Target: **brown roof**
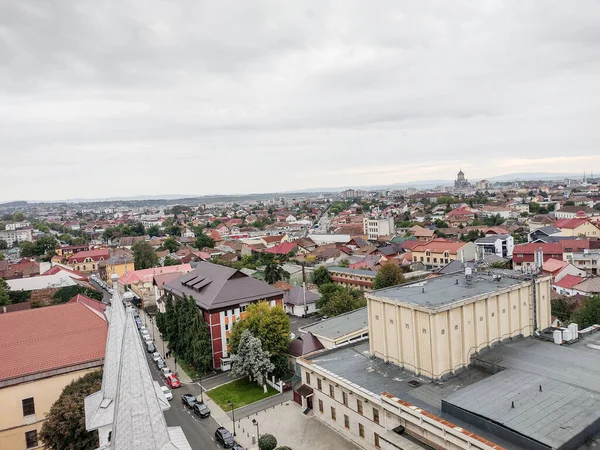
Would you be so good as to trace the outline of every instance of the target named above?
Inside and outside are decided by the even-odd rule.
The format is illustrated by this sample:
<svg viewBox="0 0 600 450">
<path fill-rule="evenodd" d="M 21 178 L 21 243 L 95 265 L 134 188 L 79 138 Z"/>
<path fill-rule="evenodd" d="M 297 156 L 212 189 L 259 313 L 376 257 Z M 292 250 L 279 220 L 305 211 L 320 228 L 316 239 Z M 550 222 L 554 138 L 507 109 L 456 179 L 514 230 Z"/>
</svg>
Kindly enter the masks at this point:
<svg viewBox="0 0 600 450">
<path fill-rule="evenodd" d="M 104 357 L 108 323 L 81 303 L 68 303 L 61 305 L 44 307 L 0 315 L 0 381 L 82 364 L 92 362 L 101 362 Z"/>
<path fill-rule="evenodd" d="M 288 349 L 288 353 L 296 357 L 303 356 L 316 351 L 321 350 L 325 348 L 319 340 L 311 333 L 307 333 L 300 336 L 291 342 Z"/>
<path fill-rule="evenodd" d="M 270 300 L 283 297 L 283 293 L 269 284 L 246 275 L 242 272 L 228 267 L 201 261 L 195 270 L 165 284 L 164 289 L 180 297 L 184 295 L 191 296 L 199 307 L 208 310 L 218 309 L 228 307 L 242 303 L 260 300 Z"/>
<path fill-rule="evenodd" d="M 262 239 L 263 241 L 268 243 L 279 242 L 283 239 L 284 236 L 280 235 L 278 236 L 266 236 L 262 237 Z"/>
</svg>

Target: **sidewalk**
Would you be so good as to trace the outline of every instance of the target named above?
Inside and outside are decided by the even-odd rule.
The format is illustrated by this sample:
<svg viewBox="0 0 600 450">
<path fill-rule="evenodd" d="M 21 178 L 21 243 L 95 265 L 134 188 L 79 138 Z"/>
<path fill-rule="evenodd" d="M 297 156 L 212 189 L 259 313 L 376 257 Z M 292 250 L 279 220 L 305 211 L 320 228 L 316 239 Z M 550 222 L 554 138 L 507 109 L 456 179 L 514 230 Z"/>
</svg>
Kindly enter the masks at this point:
<svg viewBox="0 0 600 450">
<path fill-rule="evenodd" d="M 172 356 L 167 359 L 163 358 L 168 347 L 168 343 L 163 341 L 159 330 L 154 321 L 141 309 L 137 309 L 139 316 L 155 343 L 156 348 L 171 371 L 177 375 L 182 384 L 189 384 L 193 382 L 186 372 L 179 366 L 175 367 L 175 362 Z"/>
</svg>

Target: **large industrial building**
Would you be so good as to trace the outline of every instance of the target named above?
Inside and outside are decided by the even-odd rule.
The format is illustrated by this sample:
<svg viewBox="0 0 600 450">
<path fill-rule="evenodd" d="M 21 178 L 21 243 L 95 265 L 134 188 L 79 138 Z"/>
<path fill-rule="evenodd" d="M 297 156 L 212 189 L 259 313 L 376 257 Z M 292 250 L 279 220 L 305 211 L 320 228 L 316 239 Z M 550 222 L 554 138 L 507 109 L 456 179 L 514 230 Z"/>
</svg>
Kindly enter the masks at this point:
<svg viewBox="0 0 600 450">
<path fill-rule="evenodd" d="M 369 340 L 338 348 L 321 350 L 300 359 L 302 384 L 295 389 L 304 407 L 313 408 L 315 416 L 362 448 L 369 449 L 577 449 L 600 433 L 600 350 L 600 336 L 588 335 L 568 346 L 560 346 L 539 337 L 550 324 L 550 279 L 544 275 L 537 278 L 467 272 L 440 277 L 368 293 Z"/>
</svg>

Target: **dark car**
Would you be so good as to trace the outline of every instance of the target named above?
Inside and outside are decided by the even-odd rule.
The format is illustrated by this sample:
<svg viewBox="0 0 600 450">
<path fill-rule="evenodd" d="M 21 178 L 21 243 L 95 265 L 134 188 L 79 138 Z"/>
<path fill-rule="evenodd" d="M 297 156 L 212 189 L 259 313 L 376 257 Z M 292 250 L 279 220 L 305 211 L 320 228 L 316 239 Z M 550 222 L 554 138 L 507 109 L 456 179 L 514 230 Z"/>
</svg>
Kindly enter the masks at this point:
<svg viewBox="0 0 600 450">
<path fill-rule="evenodd" d="M 236 443 L 232 448 L 232 450 L 246 450 L 245 448 Z"/>
<path fill-rule="evenodd" d="M 215 432 L 215 437 L 216 441 L 220 443 L 225 448 L 232 448 L 235 443 L 234 439 L 231 433 L 227 429 L 223 427 L 219 427 Z"/>
<path fill-rule="evenodd" d="M 197 403 L 195 398 L 194 395 L 190 394 L 183 394 L 182 397 L 182 403 L 187 407 L 191 409 L 193 409 L 194 405 Z"/>
<path fill-rule="evenodd" d="M 193 406 L 193 410 L 195 414 L 196 414 L 201 418 L 206 418 L 210 416 L 211 412 L 210 410 L 204 403 L 200 402 L 196 402 Z"/>
</svg>

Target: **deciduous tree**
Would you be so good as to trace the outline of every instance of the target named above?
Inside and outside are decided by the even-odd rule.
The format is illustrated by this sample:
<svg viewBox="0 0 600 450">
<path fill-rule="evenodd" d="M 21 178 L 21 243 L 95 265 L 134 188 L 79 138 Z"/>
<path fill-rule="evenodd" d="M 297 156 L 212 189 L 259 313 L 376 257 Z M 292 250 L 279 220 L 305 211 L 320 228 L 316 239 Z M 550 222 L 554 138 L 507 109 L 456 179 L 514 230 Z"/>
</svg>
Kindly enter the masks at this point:
<svg viewBox="0 0 600 450">
<path fill-rule="evenodd" d="M 7 305 L 11 303 L 10 298 L 8 291 L 10 290 L 10 288 L 8 284 L 4 279 L 0 278 L 0 306 L 2 306 Z"/>
<path fill-rule="evenodd" d="M 6 241 L 2 240 L 0 240 L 0 250 L 5 249 L 9 248 L 8 247 L 8 243 Z"/>
<path fill-rule="evenodd" d="M 277 441 L 275 437 L 273 435 L 269 434 L 264 434 L 258 439 L 259 450 L 274 450 L 277 446 Z"/>
<path fill-rule="evenodd" d="M 329 272 L 326 266 L 319 266 L 313 273 L 313 279 L 315 284 L 319 287 L 323 285 L 331 282 Z"/>
<path fill-rule="evenodd" d="M 152 247 L 148 242 L 144 241 L 140 241 L 135 243 L 132 248 L 134 256 L 134 264 L 135 270 L 139 270 L 146 269 L 154 267 L 158 265 L 158 258 Z"/>
<path fill-rule="evenodd" d="M 90 432 L 86 430 L 84 403 L 84 398 L 100 389 L 102 380 L 102 370 L 89 373 L 66 386 L 58 399 L 52 406 L 44 421 L 40 435 L 40 438 L 48 450 L 93 450 L 99 447 L 98 433 L 94 431 Z"/>
<path fill-rule="evenodd" d="M 402 283 L 405 281 L 402 270 L 396 265 L 390 262 L 385 262 L 381 267 L 377 273 L 373 281 L 373 289 L 382 289 L 388 287 L 397 285 Z"/>
<path fill-rule="evenodd" d="M 578 310 L 573 313 L 571 320 L 579 325 L 580 329 L 586 328 L 592 325 L 600 323 L 600 297 L 598 294 L 597 296 L 591 297 L 584 299 L 583 304 Z"/>
<path fill-rule="evenodd" d="M 214 248 L 215 243 L 213 239 L 209 236 L 203 233 L 200 233 L 196 238 L 195 242 L 195 246 L 197 249 L 201 249 L 206 247 L 209 248 Z"/>
<path fill-rule="evenodd" d="M 264 350 L 260 339 L 256 337 L 247 329 L 242 331 L 236 351 L 231 357 L 232 363 L 231 376 L 248 376 L 255 381 L 262 381 L 263 385 L 265 383 L 264 378 L 276 368 L 271 361 L 271 356 L 270 352 Z"/>
<path fill-rule="evenodd" d="M 173 237 L 168 237 L 162 242 L 162 246 L 163 248 L 168 250 L 172 253 L 176 252 L 180 247 L 180 245 L 178 241 Z"/>
<path fill-rule="evenodd" d="M 334 316 L 355 310 L 356 309 L 366 306 L 366 301 L 363 296 L 357 297 L 347 290 L 341 290 L 333 294 L 329 300 L 321 309 L 321 313 L 322 313 L 328 316 Z"/>
</svg>

